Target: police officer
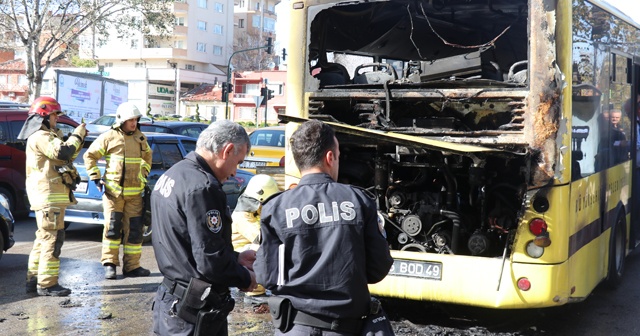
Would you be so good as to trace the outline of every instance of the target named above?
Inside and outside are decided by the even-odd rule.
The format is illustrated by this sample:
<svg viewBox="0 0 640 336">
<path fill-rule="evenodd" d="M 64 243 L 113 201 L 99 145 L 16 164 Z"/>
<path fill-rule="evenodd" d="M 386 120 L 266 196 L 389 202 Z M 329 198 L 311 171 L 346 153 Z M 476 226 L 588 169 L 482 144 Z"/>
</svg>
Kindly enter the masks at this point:
<svg viewBox="0 0 640 336">
<path fill-rule="evenodd" d="M 79 181 L 78 172 L 72 164 L 82 146 L 86 132 L 84 123 L 77 127 L 69 138 L 65 142 L 61 131 L 56 128 L 58 118 L 62 113 L 60 104 L 54 99 L 49 97 L 40 97 L 33 102 L 29 111 L 29 116 L 18 136 L 20 140 L 27 139 L 26 148 L 26 188 L 31 210 L 35 211 L 37 226 L 36 236 L 32 250 L 29 256 L 26 287 L 27 293 L 36 292 L 42 296 L 68 296 L 72 291 L 58 284 L 60 262 L 59 258 L 65 235 L 64 226 L 64 216 L 67 205 L 78 204 L 72 192 Z"/>
<path fill-rule="evenodd" d="M 213 123 L 199 135 L 195 150 L 164 173 L 155 185 L 151 195 L 153 219 L 153 246 L 158 266 L 164 277 L 155 297 L 153 307 L 153 317 L 154 333 L 161 335 L 192 335 L 198 331 L 213 335 L 227 335 L 226 317 L 232 306 L 228 287 L 238 287 L 245 291 L 255 290 L 256 284 L 252 266 L 255 257 L 255 251 L 234 252 L 231 242 L 231 216 L 221 184 L 236 173 L 237 165 L 241 163 L 250 148 L 248 135 L 240 125 L 227 120 L 221 120 Z M 208 319 L 207 311 L 212 311 L 213 321 Z M 204 299 L 212 296 L 218 299 L 213 302 Z M 208 326 L 204 332 L 201 326 Z"/>
<path fill-rule="evenodd" d="M 309 121 L 302 124 L 291 136 L 291 149 L 295 162 L 301 173 L 301 179 L 296 187 L 267 200 L 263 205 L 261 221 L 261 244 L 254 267 L 258 281 L 278 297 L 288 299 L 292 305 L 293 326 L 289 325 L 276 330 L 276 334 L 297 335 L 360 335 L 362 318 L 369 313 L 371 299 L 367 284 L 381 281 L 387 274 L 393 262 L 390 254 L 383 227 L 378 221 L 376 205 L 372 195 L 361 189 L 348 185 L 337 183 L 340 153 L 338 140 L 329 126 L 319 121 Z"/>
<path fill-rule="evenodd" d="M 105 220 L 103 234 L 101 263 L 104 267 L 106 279 L 117 279 L 116 268 L 119 264 L 119 251 L 121 242 L 124 242 L 123 273 L 124 277 L 137 277 L 150 275 L 150 271 L 140 265 L 143 237 L 143 200 L 142 195 L 151 166 L 152 152 L 145 136 L 140 130 L 138 125 L 141 114 L 139 110 L 133 103 L 125 102 L 118 106 L 116 113 L 116 119 L 110 130 L 100 135 L 91 145 L 84 154 L 85 166 L 89 177 L 101 192 L 104 188 L 103 203 Z M 97 163 L 103 156 L 106 160 L 104 179 Z"/>
</svg>

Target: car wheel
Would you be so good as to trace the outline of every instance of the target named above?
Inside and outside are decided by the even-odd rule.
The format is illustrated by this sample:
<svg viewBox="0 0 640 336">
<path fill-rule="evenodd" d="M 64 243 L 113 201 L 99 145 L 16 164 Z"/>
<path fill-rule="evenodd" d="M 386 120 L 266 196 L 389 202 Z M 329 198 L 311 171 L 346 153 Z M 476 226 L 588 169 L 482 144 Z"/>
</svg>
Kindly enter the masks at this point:
<svg viewBox="0 0 640 336">
<path fill-rule="evenodd" d="M 7 189 L 3 187 L 0 187 L 0 195 L 4 196 L 4 197 L 8 200 L 10 209 L 9 209 L 13 214 L 15 211 L 15 202 L 13 198 L 13 194 Z"/>
<path fill-rule="evenodd" d="M 144 216 L 143 221 L 143 243 L 146 243 L 151 242 L 152 236 L 151 219 L 151 215 L 149 211 L 147 211 Z"/>
<path fill-rule="evenodd" d="M 612 288 L 616 288 L 620 285 L 624 271 L 626 254 L 626 225 L 624 215 L 621 213 L 611 229 L 609 252 L 609 259 L 608 274 L 606 280 L 607 287 Z"/>
</svg>

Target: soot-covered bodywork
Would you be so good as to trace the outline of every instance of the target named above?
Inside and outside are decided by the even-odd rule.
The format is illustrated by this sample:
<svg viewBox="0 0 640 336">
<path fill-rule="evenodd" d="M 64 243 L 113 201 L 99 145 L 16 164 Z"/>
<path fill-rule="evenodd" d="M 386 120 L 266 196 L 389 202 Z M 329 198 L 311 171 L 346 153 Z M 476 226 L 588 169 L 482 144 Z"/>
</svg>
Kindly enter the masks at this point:
<svg viewBox="0 0 640 336">
<path fill-rule="evenodd" d="M 347 2 L 337 5 L 319 5 L 310 7 L 304 88 L 308 118 L 327 121 L 336 128 L 341 147 L 340 180 L 367 188 L 377 195 L 393 249 L 401 250 L 488 256 L 502 255 L 513 237 L 520 218 L 525 210 L 529 192 L 562 178 L 562 148 L 557 138 L 561 103 L 560 95 L 564 81 L 556 60 L 554 1 L 527 0 L 434 0 L 430 1 L 397 1 Z"/>
</svg>

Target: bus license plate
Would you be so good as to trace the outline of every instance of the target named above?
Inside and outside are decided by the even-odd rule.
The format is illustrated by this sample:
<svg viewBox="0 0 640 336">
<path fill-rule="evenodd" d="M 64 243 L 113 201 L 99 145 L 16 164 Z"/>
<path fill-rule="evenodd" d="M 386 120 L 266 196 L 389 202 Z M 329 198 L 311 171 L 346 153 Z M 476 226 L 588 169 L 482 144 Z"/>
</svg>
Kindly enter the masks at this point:
<svg viewBox="0 0 640 336">
<path fill-rule="evenodd" d="M 88 185 L 87 182 L 79 182 L 81 183 L 77 184 L 75 192 L 84 193 L 86 193 Z"/>
<path fill-rule="evenodd" d="M 442 264 L 438 262 L 425 262 L 401 260 L 394 260 L 393 266 L 389 272 L 390 275 L 396 275 L 431 279 L 438 280 L 442 280 Z"/>
</svg>

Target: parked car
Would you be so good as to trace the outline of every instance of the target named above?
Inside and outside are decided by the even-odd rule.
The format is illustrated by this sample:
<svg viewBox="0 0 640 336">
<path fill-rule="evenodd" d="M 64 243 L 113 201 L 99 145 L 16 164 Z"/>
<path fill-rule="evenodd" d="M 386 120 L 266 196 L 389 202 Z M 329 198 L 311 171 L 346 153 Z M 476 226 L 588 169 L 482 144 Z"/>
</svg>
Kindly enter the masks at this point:
<svg viewBox="0 0 640 336">
<path fill-rule="evenodd" d="M 254 173 L 257 167 L 284 167 L 285 145 L 285 126 L 275 126 L 260 128 L 255 130 L 249 134 L 251 146 L 252 146 L 243 163 L 238 166 Z"/>
<path fill-rule="evenodd" d="M 21 110 L 30 108 L 30 104 L 14 102 L 12 101 L 1 100 L 0 103 L 0 109 L 21 109 Z"/>
<path fill-rule="evenodd" d="M 14 219 L 12 214 L 9 209 L 9 205 L 8 201 L 4 196 L 0 196 L 0 260 L 2 257 L 4 252 L 13 246 L 15 242 L 13 235 L 14 229 Z"/>
<path fill-rule="evenodd" d="M 74 192 L 78 204 L 69 206 L 66 211 L 65 218 L 65 229 L 72 222 L 103 225 L 104 221 L 102 194 L 94 184 L 90 182 L 84 165 L 83 155 L 86 150 L 97 137 L 89 134 L 85 140 L 83 148 L 74 163 L 81 177 L 81 181 Z M 153 151 L 151 171 L 148 177 L 148 185 L 151 190 L 157 181 L 164 172 L 196 148 L 196 139 L 173 134 L 147 133 L 148 141 Z M 229 179 L 223 185 L 223 189 L 227 196 L 227 202 L 231 210 L 235 207 L 239 196 L 244 190 L 249 180 L 254 175 L 249 172 L 238 170 L 237 175 Z M 145 215 L 145 225 L 144 242 L 149 241 L 151 237 L 150 225 L 151 215 L 148 211 Z M 102 159 L 97 163 L 103 175 L 106 162 Z"/>
<path fill-rule="evenodd" d="M 4 196 L 7 200 L 9 210 L 16 216 L 23 215 L 27 215 L 29 210 L 29 205 L 26 193 L 25 181 L 26 177 L 26 158 L 25 154 L 26 142 L 17 140 L 17 137 L 28 116 L 28 110 L 6 109 L 0 109 L 0 195 Z M 68 117 L 63 115 L 59 119 L 56 126 L 66 135 L 71 134 L 78 125 L 78 123 Z"/>
<path fill-rule="evenodd" d="M 86 124 L 86 129 L 91 133 L 95 134 L 99 134 L 108 131 L 114 123 L 116 115 L 114 114 L 107 114 L 109 115 L 104 115 Z M 152 118 L 146 116 L 142 116 L 140 120 L 141 123 L 144 122 L 146 123 L 153 122 Z"/>
<path fill-rule="evenodd" d="M 177 134 L 197 138 L 203 130 L 209 126 L 206 124 L 194 122 L 176 121 L 155 121 L 152 123 L 140 123 L 140 127 L 141 131 L 145 132 L 168 133 L 173 134 Z"/>
</svg>

